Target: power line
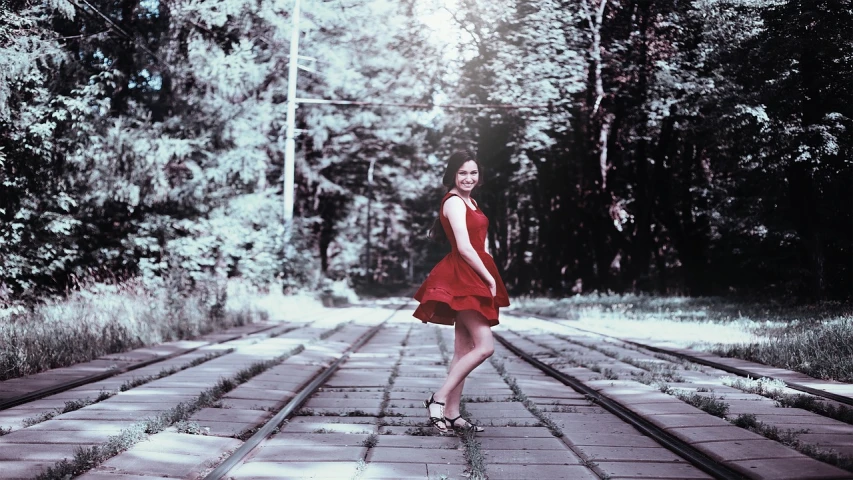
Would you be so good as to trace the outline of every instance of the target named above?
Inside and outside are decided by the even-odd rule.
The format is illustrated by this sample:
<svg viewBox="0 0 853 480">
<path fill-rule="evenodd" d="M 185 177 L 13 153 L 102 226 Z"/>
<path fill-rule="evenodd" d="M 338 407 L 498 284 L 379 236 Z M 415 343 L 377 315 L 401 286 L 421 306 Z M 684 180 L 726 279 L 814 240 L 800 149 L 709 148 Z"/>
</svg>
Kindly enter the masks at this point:
<svg viewBox="0 0 853 480">
<path fill-rule="evenodd" d="M 348 106 L 392 106 L 430 109 L 436 107 L 442 108 L 465 109 L 521 109 L 525 108 L 538 109 L 547 109 L 552 107 L 552 104 L 444 104 L 422 103 L 388 102 L 374 102 L 358 101 L 336 100 L 297 98 L 295 103 L 304 104 L 339 105 Z"/>
</svg>

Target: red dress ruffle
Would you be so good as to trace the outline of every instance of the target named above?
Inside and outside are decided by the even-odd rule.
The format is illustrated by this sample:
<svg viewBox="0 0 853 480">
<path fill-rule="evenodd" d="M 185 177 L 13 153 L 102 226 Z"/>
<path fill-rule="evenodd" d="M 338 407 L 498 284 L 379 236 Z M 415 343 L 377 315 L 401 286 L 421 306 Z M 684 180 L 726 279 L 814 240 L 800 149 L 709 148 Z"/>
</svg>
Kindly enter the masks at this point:
<svg viewBox="0 0 853 480">
<path fill-rule="evenodd" d="M 429 322 L 448 325 L 454 325 L 457 312 L 464 310 L 476 310 L 483 314 L 493 327 L 498 324 L 499 308 L 509 306 L 509 298 L 493 258 L 485 250 L 485 242 L 489 221 L 480 209 L 474 210 L 467 208 L 466 223 L 471 244 L 496 282 L 496 296 L 492 297 L 488 287 L 482 279 L 460 254 L 448 219 L 439 214 L 440 222 L 450 242 L 452 251 L 437 264 L 413 297 L 421 303 L 412 315 L 425 323 Z M 441 212 L 445 201 L 456 194 L 448 193 L 442 200 L 439 212 Z"/>
</svg>

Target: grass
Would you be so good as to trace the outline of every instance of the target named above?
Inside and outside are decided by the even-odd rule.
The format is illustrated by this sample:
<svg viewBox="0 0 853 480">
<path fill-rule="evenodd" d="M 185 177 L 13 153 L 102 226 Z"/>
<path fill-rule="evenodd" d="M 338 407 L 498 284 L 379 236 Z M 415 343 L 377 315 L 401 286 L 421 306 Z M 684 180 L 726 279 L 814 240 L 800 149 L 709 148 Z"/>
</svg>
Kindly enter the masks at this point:
<svg viewBox="0 0 853 480">
<path fill-rule="evenodd" d="M 807 429 L 795 430 L 788 429 L 782 430 L 777 427 L 767 425 L 757 420 L 754 414 L 742 414 L 732 420 L 733 424 L 790 447 L 814 459 L 836 466 L 849 472 L 853 472 L 853 457 L 841 454 L 835 451 L 822 449 L 814 445 L 802 442 L 799 438 L 799 434 L 808 433 Z"/>
<path fill-rule="evenodd" d="M 256 362 L 237 372 L 232 378 L 220 378 L 214 386 L 201 392 L 194 400 L 180 403 L 166 411 L 137 423 L 123 430 L 119 434 L 110 437 L 106 444 L 83 448 L 78 448 L 72 460 L 64 459 L 34 478 L 38 480 L 62 480 L 80 475 L 128 449 L 148 436 L 160 432 L 173 425 L 188 425 L 189 418 L 196 412 L 204 408 L 216 407 L 220 402 L 221 397 L 249 379 L 283 362 L 291 356 L 301 352 L 303 348 L 298 347 L 289 352 L 270 360 Z"/>
<path fill-rule="evenodd" d="M 723 384 L 738 389 L 747 393 L 757 394 L 766 397 L 775 399 L 783 395 L 786 384 L 780 380 L 765 378 L 756 379 L 749 377 L 739 377 L 725 376 L 720 378 Z"/>
<path fill-rule="evenodd" d="M 719 355 L 739 358 L 798 371 L 817 378 L 853 383 L 853 304 L 838 302 L 826 302 L 810 305 L 796 304 L 790 301 L 760 301 L 714 297 L 660 297 L 644 295 L 585 295 L 559 299 L 537 298 L 516 298 L 513 305 L 516 311 L 576 320 L 581 328 L 587 325 L 612 331 L 614 335 L 634 335 L 643 339 L 652 331 L 681 346 L 711 351 Z"/>
<path fill-rule="evenodd" d="M 853 382 L 853 317 L 848 316 L 821 322 L 807 321 L 795 322 L 778 334 L 770 336 L 757 342 L 715 346 L 712 351 L 720 356 L 734 357 L 798 371 L 819 379 L 832 379 L 844 382 Z"/>
<path fill-rule="evenodd" d="M 724 419 L 728 412 L 729 404 L 725 402 L 723 397 L 718 397 L 714 394 L 704 395 L 694 392 L 687 392 L 680 390 L 671 390 L 668 392 L 681 400 L 707 413 Z"/>
<path fill-rule="evenodd" d="M 486 465 L 485 457 L 481 445 L 477 439 L 475 431 L 467 430 L 462 436 L 462 440 L 464 451 L 464 455 L 468 464 L 467 474 L 467 478 L 471 480 L 487 480 Z M 460 407 L 460 411 L 463 415 L 470 416 L 464 409 L 464 402 Z"/>
<path fill-rule="evenodd" d="M 264 313 L 244 303 L 237 308 L 211 303 L 210 294 L 196 293 L 181 297 L 164 287 L 154 289 L 146 287 L 139 281 L 129 281 L 121 284 L 96 284 L 74 292 L 63 298 L 50 300 L 27 308 L 20 306 L 0 310 L 0 381 L 84 362 L 106 355 L 124 352 L 136 348 L 171 341 L 194 338 L 213 331 L 253 322 L 264 317 Z"/>
<path fill-rule="evenodd" d="M 798 408 L 849 424 L 853 424 L 853 409 L 845 405 L 807 394 L 792 394 L 783 392 L 786 386 L 783 381 L 765 378 L 757 379 L 737 377 L 722 377 L 723 383 L 746 392 L 758 394 L 776 401 L 777 406 L 784 408 Z"/>
<path fill-rule="evenodd" d="M 361 445 L 369 449 L 374 447 L 378 444 L 379 440 L 377 435 L 372 433 L 371 433 L 362 441 Z"/>
</svg>

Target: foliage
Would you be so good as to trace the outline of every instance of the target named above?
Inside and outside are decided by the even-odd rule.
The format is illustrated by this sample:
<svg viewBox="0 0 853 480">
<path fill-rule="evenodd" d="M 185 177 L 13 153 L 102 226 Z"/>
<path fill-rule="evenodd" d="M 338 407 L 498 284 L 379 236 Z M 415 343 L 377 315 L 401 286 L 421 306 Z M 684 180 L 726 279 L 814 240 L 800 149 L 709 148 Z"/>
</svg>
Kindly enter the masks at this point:
<svg viewBox="0 0 853 480">
<path fill-rule="evenodd" d="M 476 149 L 486 178 L 476 196 L 489 217 L 491 251 L 514 293 L 645 292 L 701 295 L 760 292 L 809 300 L 847 297 L 853 289 L 853 205 L 847 200 L 851 186 L 853 42 L 846 33 L 853 16 L 848 3 L 826 0 L 559 1 L 462 0 L 449 7 L 438 1 L 302 2 L 298 97 L 383 103 L 360 106 L 302 104 L 297 111 L 296 221 L 285 229 L 281 209 L 291 4 L 287 2 L 91 0 L 84 3 L 4 1 L 0 36 L 0 303 L 31 302 L 94 281 L 140 277 L 151 288 L 166 286 L 181 295 L 200 290 L 214 310 L 224 302 L 225 278 L 238 276 L 258 285 L 277 283 L 289 289 L 320 286 L 325 279 L 388 288 L 417 282 L 446 251 L 424 238 L 436 214 L 442 161 L 456 147 Z M 508 104 L 519 108 L 458 109 L 398 106 L 392 104 Z"/>
</svg>

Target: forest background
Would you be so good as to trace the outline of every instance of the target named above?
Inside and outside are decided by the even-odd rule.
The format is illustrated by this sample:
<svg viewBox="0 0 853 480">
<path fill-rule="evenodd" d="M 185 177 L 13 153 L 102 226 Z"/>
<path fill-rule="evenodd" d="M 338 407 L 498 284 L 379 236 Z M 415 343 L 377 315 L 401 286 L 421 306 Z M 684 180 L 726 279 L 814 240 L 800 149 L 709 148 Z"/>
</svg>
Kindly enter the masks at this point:
<svg viewBox="0 0 853 480">
<path fill-rule="evenodd" d="M 447 248 L 426 239 L 444 191 L 439 181 L 447 155 L 458 147 L 477 151 L 485 179 L 476 197 L 490 219 L 489 245 L 511 293 L 561 296 L 599 291 L 702 295 L 756 295 L 803 300 L 846 299 L 853 290 L 853 34 L 853 7 L 849 0 L 455 0 L 304 0 L 300 42 L 299 97 L 369 102 L 430 104 L 434 107 L 303 105 L 297 110 L 296 216 L 287 241 L 282 218 L 282 177 L 292 0 L 0 0 L 0 305 L 24 305 L 95 282 L 133 282 L 177 292 L 207 291 L 208 303 L 220 302 L 226 278 L 238 278 L 256 285 L 318 289 L 340 280 L 373 292 L 417 285 Z M 447 105 L 502 104 L 520 108 L 460 109 Z"/>
</svg>

